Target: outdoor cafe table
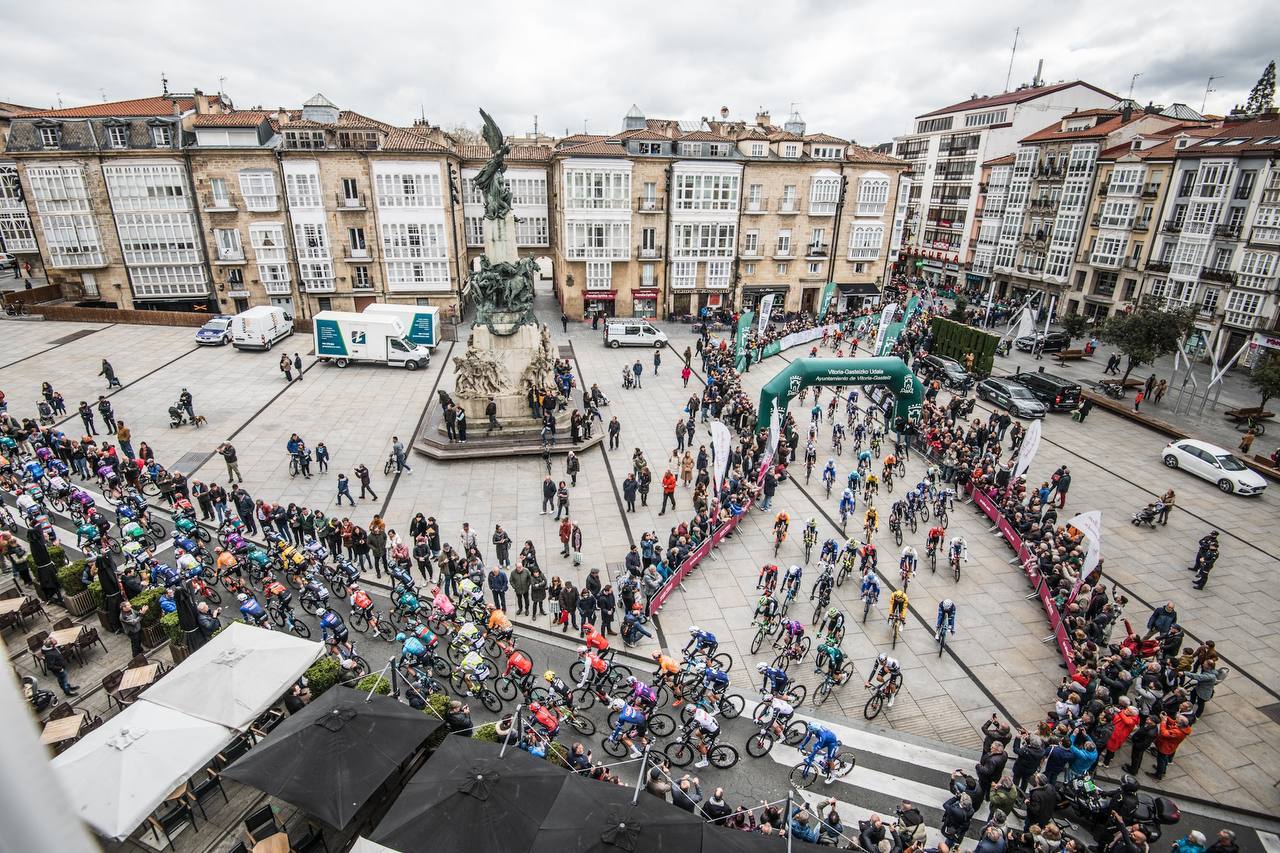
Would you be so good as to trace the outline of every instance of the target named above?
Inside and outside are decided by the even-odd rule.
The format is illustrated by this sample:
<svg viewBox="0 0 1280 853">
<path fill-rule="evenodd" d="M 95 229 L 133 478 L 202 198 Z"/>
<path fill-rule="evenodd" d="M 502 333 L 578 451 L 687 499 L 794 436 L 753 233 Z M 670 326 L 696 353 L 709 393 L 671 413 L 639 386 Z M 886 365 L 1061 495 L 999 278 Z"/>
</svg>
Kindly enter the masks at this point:
<svg viewBox="0 0 1280 853">
<path fill-rule="evenodd" d="M 30 598 L 25 596 L 14 597 L 15 598 L 0 599 L 0 615 L 11 613 L 18 612 L 21 608 Z"/>
<path fill-rule="evenodd" d="M 160 663 L 155 663 L 144 666 L 126 669 L 123 674 L 119 685 L 117 689 L 121 691 L 146 687 L 155 681 L 160 668 Z"/>
<path fill-rule="evenodd" d="M 51 632 L 50 636 L 55 639 L 58 646 L 63 647 L 70 647 L 77 641 L 84 629 L 84 625 L 76 625 L 71 627 Z"/>
<path fill-rule="evenodd" d="M 278 832 L 259 841 L 252 847 L 252 853 L 287 853 L 291 849 L 289 843 L 289 838 L 287 832 Z"/>
<path fill-rule="evenodd" d="M 70 716 L 52 720 L 45 724 L 41 737 L 41 743 L 47 745 L 55 744 L 63 741 L 72 739 L 78 736 L 86 718 L 86 714 L 82 712 L 76 712 Z"/>
</svg>

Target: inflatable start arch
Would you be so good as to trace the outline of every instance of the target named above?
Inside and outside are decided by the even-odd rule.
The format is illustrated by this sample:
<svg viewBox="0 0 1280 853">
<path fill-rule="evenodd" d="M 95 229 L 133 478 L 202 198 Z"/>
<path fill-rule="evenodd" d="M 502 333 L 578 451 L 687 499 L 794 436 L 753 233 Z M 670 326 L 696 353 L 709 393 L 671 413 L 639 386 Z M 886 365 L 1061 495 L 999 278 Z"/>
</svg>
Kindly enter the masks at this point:
<svg viewBox="0 0 1280 853">
<path fill-rule="evenodd" d="M 805 358 L 797 359 L 765 384 L 761 393 L 758 410 L 757 429 L 768 429 L 775 404 L 780 412 L 785 412 L 789 400 L 810 385 L 826 386 L 867 385 L 882 385 L 895 397 L 895 416 L 907 419 L 918 419 L 921 415 L 924 390 L 922 383 L 901 359 L 896 357 L 869 357 L 863 358 L 819 359 Z"/>
</svg>

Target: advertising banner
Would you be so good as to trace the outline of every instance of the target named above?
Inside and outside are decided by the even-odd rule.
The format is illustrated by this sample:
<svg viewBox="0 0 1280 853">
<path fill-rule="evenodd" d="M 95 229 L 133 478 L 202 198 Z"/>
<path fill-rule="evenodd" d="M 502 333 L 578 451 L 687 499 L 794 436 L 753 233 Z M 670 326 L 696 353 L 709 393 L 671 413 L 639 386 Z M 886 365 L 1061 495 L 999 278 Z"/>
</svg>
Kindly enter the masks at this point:
<svg viewBox="0 0 1280 853">
<path fill-rule="evenodd" d="M 760 301 L 758 308 L 760 313 L 757 330 L 758 335 L 762 336 L 769 325 L 770 321 L 772 308 L 775 300 L 775 294 L 771 292 L 765 295 Z"/>
<path fill-rule="evenodd" d="M 1069 601 L 1073 602 L 1081 587 L 1097 566 L 1100 560 L 1101 546 L 1101 511 L 1089 511 L 1078 515 L 1068 520 L 1066 524 L 1080 531 L 1084 536 L 1087 543 L 1087 550 L 1080 575 L 1073 588 Z"/>
<path fill-rule="evenodd" d="M 1042 422 L 1035 419 L 1029 427 L 1020 447 L 1013 472 L 1014 479 L 1027 471 L 1038 450 L 1041 442 Z"/>
<path fill-rule="evenodd" d="M 717 494 L 727 472 L 733 439 L 729 429 L 723 422 L 716 420 L 710 426 L 712 445 L 714 460 L 712 488 L 713 493 Z"/>
<path fill-rule="evenodd" d="M 837 288 L 834 282 L 830 282 L 825 285 L 822 295 L 818 317 L 819 321 L 824 321 L 830 308 L 831 303 L 834 298 Z"/>
<path fill-rule="evenodd" d="M 888 351 L 885 345 L 888 329 L 894 318 L 897 312 L 897 303 L 888 303 L 882 309 L 879 319 L 879 326 L 876 339 L 877 345 L 875 354 L 878 356 L 883 355 Z"/>
<path fill-rule="evenodd" d="M 751 327 L 755 318 L 754 312 L 748 310 L 744 312 L 739 319 L 735 337 L 735 369 L 739 372 L 744 371 L 746 366 L 746 346 L 747 332 Z"/>
</svg>

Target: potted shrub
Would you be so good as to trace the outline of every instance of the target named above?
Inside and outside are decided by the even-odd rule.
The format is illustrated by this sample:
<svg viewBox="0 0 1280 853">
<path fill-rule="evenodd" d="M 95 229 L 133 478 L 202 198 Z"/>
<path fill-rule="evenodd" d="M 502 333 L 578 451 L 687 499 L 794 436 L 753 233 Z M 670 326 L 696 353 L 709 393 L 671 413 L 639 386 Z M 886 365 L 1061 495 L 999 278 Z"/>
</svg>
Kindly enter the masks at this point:
<svg viewBox="0 0 1280 853">
<path fill-rule="evenodd" d="M 162 644 L 167 638 L 164 630 L 159 623 L 163 614 L 159 604 L 159 600 L 163 593 L 163 588 L 153 587 L 145 590 L 131 600 L 132 606 L 142 617 L 142 640 L 144 648 L 153 649 Z"/>
<path fill-rule="evenodd" d="M 355 689 L 367 694 L 370 690 L 379 695 L 389 695 L 391 691 L 391 686 L 390 681 L 379 673 L 374 673 L 364 677 L 355 685 Z"/>
<path fill-rule="evenodd" d="M 78 561 L 70 564 L 63 564 L 57 571 L 57 579 L 63 595 L 64 605 L 71 614 L 77 617 L 85 615 L 94 609 L 94 601 L 82 578 L 84 567 L 84 561 Z"/>
<path fill-rule="evenodd" d="M 313 700 L 318 697 L 337 683 L 341 677 L 341 667 L 335 658 L 331 655 L 326 655 L 318 660 L 309 667 L 304 674 Z"/>
<path fill-rule="evenodd" d="M 96 578 L 88 585 L 87 589 L 92 599 L 101 628 L 105 631 L 110 631 L 111 629 L 105 604 L 105 595 L 100 581 Z"/>
<path fill-rule="evenodd" d="M 188 657 L 190 652 L 186 645 L 186 636 L 179 623 L 177 612 L 163 614 L 157 624 L 169 640 L 171 657 L 175 665 L 180 663 Z"/>
<path fill-rule="evenodd" d="M 501 739 L 497 731 L 497 723 L 486 723 L 474 729 L 472 736 L 475 739 L 495 743 L 499 743 Z"/>
</svg>

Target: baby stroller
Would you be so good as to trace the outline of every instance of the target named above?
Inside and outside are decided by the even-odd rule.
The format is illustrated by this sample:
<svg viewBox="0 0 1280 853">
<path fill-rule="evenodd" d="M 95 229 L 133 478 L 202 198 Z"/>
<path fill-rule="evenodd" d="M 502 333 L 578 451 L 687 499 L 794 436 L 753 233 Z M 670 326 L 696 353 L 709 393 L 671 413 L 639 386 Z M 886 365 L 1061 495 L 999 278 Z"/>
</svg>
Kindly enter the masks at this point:
<svg viewBox="0 0 1280 853">
<path fill-rule="evenodd" d="M 55 694 L 51 691 L 40 688 L 37 679 L 32 676 L 22 676 L 22 683 L 25 696 L 37 712 L 42 712 L 56 701 Z"/>
<path fill-rule="evenodd" d="M 50 425 L 54 424 L 55 420 L 53 410 L 47 401 L 41 400 L 37 405 L 40 426 Z"/>
<path fill-rule="evenodd" d="M 170 419 L 170 428 L 176 428 L 188 423 L 185 417 L 182 409 L 176 405 L 172 405 L 168 408 L 168 412 Z"/>
<path fill-rule="evenodd" d="M 1164 510 L 1164 505 L 1162 501 L 1156 501 L 1146 505 L 1146 506 L 1132 515 L 1131 522 L 1134 526 L 1140 526 L 1144 524 L 1153 529 L 1159 514 Z"/>
<path fill-rule="evenodd" d="M 632 370 L 628 367 L 624 366 L 622 379 L 624 389 L 631 389 L 635 387 L 635 378 Z"/>
</svg>

